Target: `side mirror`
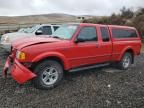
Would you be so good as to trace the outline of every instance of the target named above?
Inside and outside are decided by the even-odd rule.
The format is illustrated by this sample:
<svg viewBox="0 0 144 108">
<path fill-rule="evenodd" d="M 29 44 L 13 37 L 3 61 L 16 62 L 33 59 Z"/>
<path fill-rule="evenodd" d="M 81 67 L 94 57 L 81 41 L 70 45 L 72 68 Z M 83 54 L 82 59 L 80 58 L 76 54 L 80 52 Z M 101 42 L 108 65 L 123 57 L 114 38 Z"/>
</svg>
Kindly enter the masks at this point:
<svg viewBox="0 0 144 108">
<path fill-rule="evenodd" d="M 40 30 L 39 30 L 34 33 L 37 35 L 42 35 L 44 33 Z"/>
</svg>

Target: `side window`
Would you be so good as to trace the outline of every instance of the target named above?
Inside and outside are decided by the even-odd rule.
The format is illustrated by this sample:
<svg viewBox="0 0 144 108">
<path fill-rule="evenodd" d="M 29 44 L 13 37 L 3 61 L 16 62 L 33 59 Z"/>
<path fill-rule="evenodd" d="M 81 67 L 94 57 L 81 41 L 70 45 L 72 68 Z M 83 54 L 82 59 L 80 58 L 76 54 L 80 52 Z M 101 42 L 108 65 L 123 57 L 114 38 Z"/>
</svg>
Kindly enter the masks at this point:
<svg viewBox="0 0 144 108">
<path fill-rule="evenodd" d="M 46 35 L 51 35 L 52 33 L 51 26 L 43 26 L 43 34 Z"/>
<path fill-rule="evenodd" d="M 44 26 L 42 27 L 38 30 L 41 30 L 43 35 L 51 35 L 52 33 L 51 26 Z"/>
<path fill-rule="evenodd" d="M 53 26 L 55 32 L 59 27 L 60 26 L 58 26 Z"/>
<path fill-rule="evenodd" d="M 108 29 L 106 27 L 102 27 L 100 28 L 102 37 L 103 42 L 108 42 L 110 40 L 109 33 Z"/>
<path fill-rule="evenodd" d="M 77 38 L 78 40 L 83 41 L 97 41 L 96 28 L 94 27 L 83 27 L 80 32 Z"/>
<path fill-rule="evenodd" d="M 137 37 L 136 31 L 135 30 L 131 30 L 117 29 L 113 29 L 112 32 L 114 37 L 117 38 L 132 38 Z"/>
</svg>

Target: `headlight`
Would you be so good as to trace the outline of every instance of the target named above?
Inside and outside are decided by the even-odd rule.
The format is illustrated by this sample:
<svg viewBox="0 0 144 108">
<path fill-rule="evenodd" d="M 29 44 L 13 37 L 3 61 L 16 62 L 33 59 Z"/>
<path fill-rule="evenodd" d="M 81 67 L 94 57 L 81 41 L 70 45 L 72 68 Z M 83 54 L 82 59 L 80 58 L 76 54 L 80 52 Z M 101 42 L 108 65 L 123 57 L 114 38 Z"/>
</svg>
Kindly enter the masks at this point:
<svg viewBox="0 0 144 108">
<path fill-rule="evenodd" d="M 21 60 L 25 60 L 26 58 L 26 54 L 24 52 L 18 51 L 17 50 L 16 57 L 17 59 Z"/>
<path fill-rule="evenodd" d="M 9 42 L 9 37 L 7 36 L 2 36 L 1 41 L 4 42 Z"/>
</svg>

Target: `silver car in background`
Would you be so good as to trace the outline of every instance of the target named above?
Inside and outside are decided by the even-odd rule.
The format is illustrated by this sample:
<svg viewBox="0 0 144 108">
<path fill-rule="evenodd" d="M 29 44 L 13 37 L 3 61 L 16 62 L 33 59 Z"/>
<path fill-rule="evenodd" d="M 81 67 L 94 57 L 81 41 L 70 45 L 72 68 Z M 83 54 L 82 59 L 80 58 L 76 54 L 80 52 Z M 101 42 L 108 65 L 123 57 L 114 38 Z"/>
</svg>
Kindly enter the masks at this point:
<svg viewBox="0 0 144 108">
<path fill-rule="evenodd" d="M 25 28 L 21 29 L 17 32 L 12 33 L 8 33 L 1 36 L 0 47 L 4 48 L 6 51 L 10 52 L 11 50 L 11 43 L 14 41 L 22 38 L 26 38 L 34 36 L 45 35 L 52 35 L 55 30 L 56 30 L 61 26 L 59 25 L 46 24 L 42 24 L 40 25 L 36 25 L 30 28 Z"/>
</svg>

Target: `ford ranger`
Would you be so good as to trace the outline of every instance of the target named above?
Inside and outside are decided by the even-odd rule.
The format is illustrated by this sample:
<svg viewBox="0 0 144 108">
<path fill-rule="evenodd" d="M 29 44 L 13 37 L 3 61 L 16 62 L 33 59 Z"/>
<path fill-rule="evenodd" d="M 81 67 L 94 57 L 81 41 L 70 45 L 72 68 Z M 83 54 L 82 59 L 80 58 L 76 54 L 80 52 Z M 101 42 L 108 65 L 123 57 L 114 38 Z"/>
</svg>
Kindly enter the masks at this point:
<svg viewBox="0 0 144 108">
<path fill-rule="evenodd" d="M 19 84 L 23 84 L 28 81 L 32 81 L 33 85 L 37 88 L 42 89 L 48 89 L 52 88 L 56 86 L 61 82 L 65 72 L 71 72 L 98 67 L 98 66 L 102 66 L 108 63 L 115 63 L 118 68 L 125 70 L 129 68 L 134 62 L 134 57 L 140 54 L 140 50 L 142 46 L 141 39 L 137 31 L 134 27 L 120 26 L 111 25 L 91 24 L 81 23 L 79 24 L 64 24 L 53 33 L 51 37 L 46 38 L 38 37 L 25 39 L 12 43 L 13 47 L 11 53 L 6 62 L 4 68 L 3 74 L 7 77 L 7 72 L 10 67 L 10 73 L 14 80 L 16 80 Z"/>
</svg>

